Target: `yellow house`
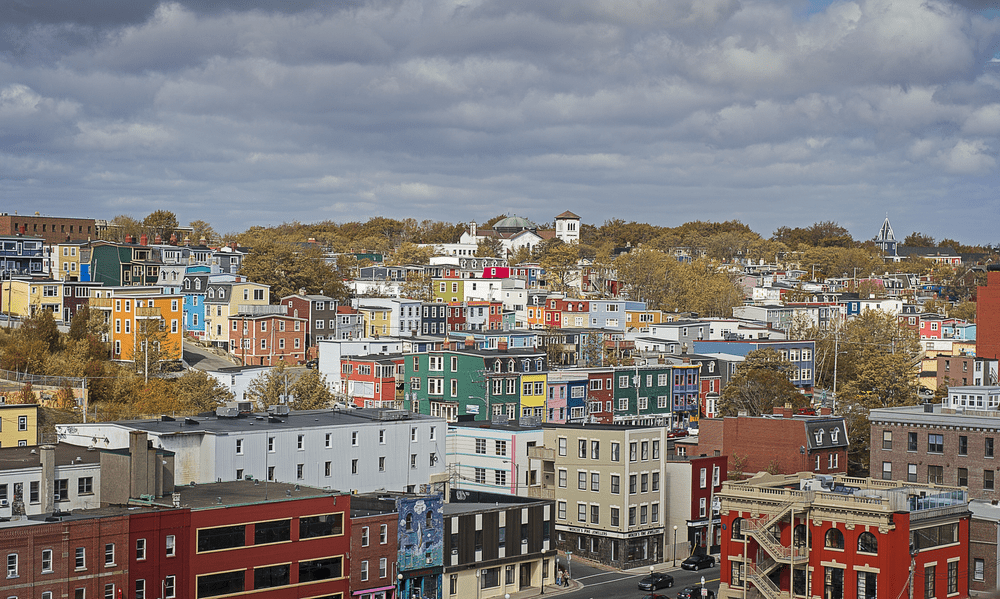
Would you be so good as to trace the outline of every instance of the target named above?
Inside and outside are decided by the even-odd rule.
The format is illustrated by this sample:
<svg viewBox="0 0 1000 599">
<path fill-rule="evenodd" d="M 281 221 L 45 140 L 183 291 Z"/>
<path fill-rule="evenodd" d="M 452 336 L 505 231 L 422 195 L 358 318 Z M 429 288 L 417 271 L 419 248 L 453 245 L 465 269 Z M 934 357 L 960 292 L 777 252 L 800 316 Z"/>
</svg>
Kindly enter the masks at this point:
<svg viewBox="0 0 1000 599">
<path fill-rule="evenodd" d="M 465 281 L 461 279 L 449 278 L 437 278 L 433 280 L 433 289 L 434 301 L 446 303 L 465 301 L 465 295 L 464 291 Z"/>
<path fill-rule="evenodd" d="M 391 330 L 391 315 L 389 309 L 382 307 L 372 307 L 358 306 L 358 312 L 363 316 L 364 324 L 364 334 L 369 337 L 373 337 L 389 335 Z"/>
<path fill-rule="evenodd" d="M 3 306 L 3 312 L 26 318 L 40 309 L 46 309 L 52 311 L 57 319 L 61 319 L 63 312 L 63 302 L 64 286 L 58 281 L 53 280 L 33 281 L 16 279 L 11 281 L 4 281 L 0 287 L 2 294 L 0 302 Z"/>
<path fill-rule="evenodd" d="M 68 242 L 68 243 L 57 244 L 55 254 L 55 278 L 62 280 L 66 280 L 75 281 L 80 280 L 82 249 L 83 242 Z"/>
<path fill-rule="evenodd" d="M 522 373 L 521 378 L 521 395 L 520 399 L 521 411 L 521 416 L 538 416 L 544 419 L 547 382 L 546 373 Z"/>
<path fill-rule="evenodd" d="M 38 404 L 0 404 L 0 447 L 4 448 L 22 446 L 36 446 L 38 442 Z"/>
<path fill-rule="evenodd" d="M 215 345 L 228 348 L 229 340 L 229 317 L 241 314 L 240 306 L 266 306 L 270 304 L 270 286 L 241 280 L 234 281 L 225 279 L 217 281 L 210 279 L 204 301 L 205 311 L 205 334 L 204 339 L 211 342 Z M 249 313 L 253 308 L 246 308 L 242 313 Z"/>
<path fill-rule="evenodd" d="M 646 328 L 654 324 L 660 324 L 668 321 L 662 311 L 656 310 L 626 310 L 626 325 L 628 329 L 639 329 Z"/>
</svg>

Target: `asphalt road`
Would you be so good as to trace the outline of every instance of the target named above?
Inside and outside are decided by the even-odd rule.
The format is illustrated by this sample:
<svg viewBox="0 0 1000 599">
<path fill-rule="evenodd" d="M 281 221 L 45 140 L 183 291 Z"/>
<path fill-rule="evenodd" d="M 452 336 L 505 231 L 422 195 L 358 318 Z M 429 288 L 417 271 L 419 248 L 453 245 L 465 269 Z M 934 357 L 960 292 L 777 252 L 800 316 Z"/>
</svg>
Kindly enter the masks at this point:
<svg viewBox="0 0 1000 599">
<path fill-rule="evenodd" d="M 602 599 L 615 598 L 640 599 L 650 592 L 638 590 L 637 585 L 640 580 L 649 573 L 648 569 L 625 571 L 607 571 L 587 566 L 577 562 L 572 565 L 572 577 L 585 585 L 582 589 L 559 595 L 560 599 Z M 697 584 L 704 575 L 707 587 L 717 593 L 719 585 L 719 565 L 699 571 L 686 571 L 672 567 L 669 563 L 655 566 L 655 571 L 668 573 L 674 577 L 675 581 L 673 588 L 657 590 L 653 592 L 671 598 L 676 597 L 677 593 L 686 586 Z"/>
<path fill-rule="evenodd" d="M 234 363 L 200 347 L 192 343 L 184 342 L 183 347 L 183 355 L 185 363 L 189 366 L 201 370 L 216 370 L 228 367 L 235 367 Z"/>
</svg>

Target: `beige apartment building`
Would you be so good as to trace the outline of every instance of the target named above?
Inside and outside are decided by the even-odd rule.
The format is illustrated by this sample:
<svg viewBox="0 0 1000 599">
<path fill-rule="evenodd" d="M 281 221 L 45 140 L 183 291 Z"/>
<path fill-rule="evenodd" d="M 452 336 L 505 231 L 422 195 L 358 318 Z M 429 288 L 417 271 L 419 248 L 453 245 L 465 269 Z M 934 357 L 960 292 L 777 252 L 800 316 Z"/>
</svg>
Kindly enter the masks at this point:
<svg viewBox="0 0 1000 599">
<path fill-rule="evenodd" d="M 667 459 L 667 428 L 592 424 L 584 425 L 555 424 L 544 426 L 544 446 L 529 449 L 529 458 L 541 461 L 541 479 L 529 487 L 529 496 L 556 500 L 556 544 L 559 549 L 620 568 L 631 568 L 659 563 L 671 553 L 665 544 L 672 541 L 667 536 L 667 492 L 664 475 L 664 465 Z"/>
</svg>

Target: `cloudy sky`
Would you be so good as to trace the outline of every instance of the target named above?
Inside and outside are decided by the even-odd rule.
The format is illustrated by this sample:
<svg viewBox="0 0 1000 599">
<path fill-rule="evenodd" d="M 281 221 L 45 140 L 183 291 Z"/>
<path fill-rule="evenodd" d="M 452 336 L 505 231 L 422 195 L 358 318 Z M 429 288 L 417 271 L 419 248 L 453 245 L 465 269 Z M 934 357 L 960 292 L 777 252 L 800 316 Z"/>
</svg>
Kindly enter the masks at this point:
<svg viewBox="0 0 1000 599">
<path fill-rule="evenodd" d="M 822 220 L 836 220 L 860 239 L 874 236 L 887 213 L 899 237 L 915 230 L 972 243 L 998 243 L 1000 124 L 1000 22 L 997 0 L 632 0 L 423 0 L 322 1 L 318 0 L 3 0 L 0 4 L 0 210 L 104 218 L 172 209 L 182 223 L 206 219 L 220 232 L 243 230 L 253 224 L 355 220 L 375 216 L 481 221 L 505 211 L 545 222 L 568 208 L 596 225 L 612 217 L 673 226 L 689 220 L 741 220 L 766 236 L 782 225 L 803 226 Z"/>
</svg>

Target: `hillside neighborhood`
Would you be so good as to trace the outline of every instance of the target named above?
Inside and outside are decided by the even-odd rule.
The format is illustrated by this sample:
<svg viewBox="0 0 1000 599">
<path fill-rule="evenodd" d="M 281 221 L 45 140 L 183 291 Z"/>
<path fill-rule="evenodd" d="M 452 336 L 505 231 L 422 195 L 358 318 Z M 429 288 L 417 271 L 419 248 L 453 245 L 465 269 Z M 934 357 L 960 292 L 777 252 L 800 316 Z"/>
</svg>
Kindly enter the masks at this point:
<svg viewBox="0 0 1000 599">
<path fill-rule="evenodd" d="M 364 223 L 292 223 L 221 235 L 203 220 L 181 227 L 173 213 L 161 209 L 142 219 L 0 214 L 0 545 L 8 568 L 0 592 L 7 597 L 172 599 L 240 596 L 379 599 L 524 598 L 544 594 L 597 597 L 571 570 L 586 567 L 630 573 L 632 582 L 692 584 L 696 596 L 849 599 L 986 596 L 1000 587 L 1000 490 L 993 442 L 1000 437 L 1000 258 L 996 249 L 894 232 L 888 216 L 861 241 L 832 221 L 760 235 L 738 221 L 685 223 L 672 227 L 614 220 L 596 226 L 568 209 L 541 225 L 511 213 L 464 224 L 376 218 Z"/>
</svg>

